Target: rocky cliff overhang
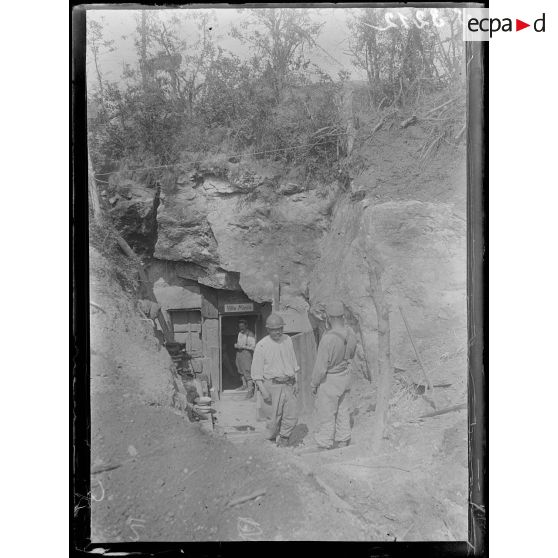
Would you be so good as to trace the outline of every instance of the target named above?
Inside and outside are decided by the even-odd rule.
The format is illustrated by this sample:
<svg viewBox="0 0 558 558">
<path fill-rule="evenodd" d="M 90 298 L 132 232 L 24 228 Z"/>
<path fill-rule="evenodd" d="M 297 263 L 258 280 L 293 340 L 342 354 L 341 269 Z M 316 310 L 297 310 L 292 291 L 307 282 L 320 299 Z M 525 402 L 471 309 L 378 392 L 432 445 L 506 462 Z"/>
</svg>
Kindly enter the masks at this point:
<svg viewBox="0 0 558 558">
<path fill-rule="evenodd" d="M 231 288 L 237 277 L 240 288 L 255 302 L 271 301 L 274 276 L 278 276 L 282 284 L 282 302 L 288 306 L 299 308 L 307 308 L 308 284 L 313 268 L 319 256 L 318 243 L 328 228 L 332 206 L 335 201 L 335 190 L 305 190 L 295 182 L 282 182 L 274 177 L 249 174 L 240 177 L 234 173 L 228 178 L 213 175 L 201 177 L 199 172 L 178 179 L 174 190 L 166 193 L 158 209 L 158 236 L 154 254 L 155 258 L 195 266 L 189 270 L 188 277 L 217 288 Z"/>
</svg>

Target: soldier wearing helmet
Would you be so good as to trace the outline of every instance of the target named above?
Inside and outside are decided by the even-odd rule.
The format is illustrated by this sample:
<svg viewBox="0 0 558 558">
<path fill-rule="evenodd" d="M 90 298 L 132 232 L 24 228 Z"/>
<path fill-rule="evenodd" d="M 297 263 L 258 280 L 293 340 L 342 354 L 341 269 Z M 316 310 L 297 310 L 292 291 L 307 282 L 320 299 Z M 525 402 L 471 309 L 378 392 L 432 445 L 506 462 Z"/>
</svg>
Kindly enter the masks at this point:
<svg viewBox="0 0 558 558">
<path fill-rule="evenodd" d="M 357 344 L 356 337 L 351 329 L 345 326 L 343 304 L 339 301 L 333 301 L 326 306 L 326 313 L 331 327 L 320 340 L 311 382 L 312 393 L 317 396 L 316 406 L 318 427 L 314 437 L 319 449 L 330 449 L 349 445 L 351 436 L 349 401 L 351 363 L 356 351 Z"/>
<path fill-rule="evenodd" d="M 287 446 L 289 438 L 298 421 L 297 410 L 297 393 L 296 374 L 299 369 L 291 338 L 283 333 L 284 322 L 281 316 L 277 314 L 271 314 L 265 322 L 269 334 L 257 343 L 254 353 L 251 370 L 251 375 L 263 397 L 265 403 L 271 406 L 271 417 L 267 422 L 268 439 L 275 440 L 278 446 Z"/>
</svg>

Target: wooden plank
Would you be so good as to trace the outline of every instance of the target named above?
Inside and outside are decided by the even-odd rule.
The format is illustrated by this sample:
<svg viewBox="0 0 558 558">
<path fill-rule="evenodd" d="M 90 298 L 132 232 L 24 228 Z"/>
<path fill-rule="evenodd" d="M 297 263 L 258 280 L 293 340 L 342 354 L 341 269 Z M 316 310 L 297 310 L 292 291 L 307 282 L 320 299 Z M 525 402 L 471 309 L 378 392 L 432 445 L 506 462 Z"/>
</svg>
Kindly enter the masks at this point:
<svg viewBox="0 0 558 558">
<path fill-rule="evenodd" d="M 210 347 L 208 356 L 209 362 L 209 375 L 211 379 L 211 383 L 214 388 L 220 393 L 222 388 L 221 383 L 221 378 L 219 366 L 219 349 L 216 347 Z"/>
<path fill-rule="evenodd" d="M 201 337 L 201 314 L 199 310 L 181 310 L 170 312 L 174 337 L 178 343 L 185 343 L 185 348 L 189 355 L 194 357 L 203 356 L 203 351 Z"/>
<path fill-rule="evenodd" d="M 201 310 L 170 310 L 169 312 L 172 317 L 173 324 L 178 325 L 197 324 L 201 324 Z"/>
<path fill-rule="evenodd" d="M 217 319 L 219 315 L 218 306 L 218 296 L 216 290 L 206 286 L 200 285 L 200 292 L 202 296 L 201 310 L 201 314 L 203 318 Z"/>
<path fill-rule="evenodd" d="M 121 250 L 133 261 L 137 264 L 140 277 L 141 287 L 142 294 L 144 293 L 142 297 L 157 303 L 158 302 L 153 291 L 153 286 L 141 261 L 126 241 L 119 235 L 115 233 L 116 240 Z M 167 342 L 174 342 L 174 337 L 161 310 L 158 311 L 157 317 L 165 338 Z"/>
<path fill-rule="evenodd" d="M 463 403 L 458 405 L 457 405 L 446 408 L 420 416 L 419 419 L 421 419 L 433 417 L 445 414 L 451 412 L 459 410 L 466 409 L 467 407 L 467 403 Z"/>
<path fill-rule="evenodd" d="M 221 388 L 220 381 L 219 358 L 219 319 L 204 318 L 202 329 L 202 350 L 204 357 L 203 365 L 204 371 L 210 379 L 212 387 L 220 393 Z"/>
<path fill-rule="evenodd" d="M 169 342 L 174 342 L 174 336 L 172 331 L 169 327 L 163 313 L 161 309 L 158 312 L 157 318 L 166 341 Z"/>
</svg>

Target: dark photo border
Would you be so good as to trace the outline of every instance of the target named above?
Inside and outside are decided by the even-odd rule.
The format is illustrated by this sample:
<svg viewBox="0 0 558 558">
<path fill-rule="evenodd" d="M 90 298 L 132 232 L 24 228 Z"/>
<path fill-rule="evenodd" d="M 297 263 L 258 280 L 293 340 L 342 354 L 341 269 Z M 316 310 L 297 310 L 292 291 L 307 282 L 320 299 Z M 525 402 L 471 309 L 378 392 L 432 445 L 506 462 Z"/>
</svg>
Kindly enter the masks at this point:
<svg viewBox="0 0 558 558">
<path fill-rule="evenodd" d="M 271 552 L 303 552 L 309 555 L 318 552 L 336 552 L 352 556 L 387 557 L 424 555 L 431 557 L 487 556 L 488 528 L 487 510 L 488 502 L 488 297 L 486 286 L 488 281 L 488 47 L 486 42 L 470 42 L 466 44 L 468 101 L 467 175 L 468 179 L 467 201 L 468 317 L 469 359 L 468 376 L 469 470 L 469 540 L 464 542 L 289 542 L 275 543 L 209 542 L 205 543 L 143 542 L 90 544 L 90 512 L 88 496 L 90 492 L 90 412 L 89 309 L 87 128 L 86 107 L 86 10 L 91 9 L 135 9 L 154 7 L 179 7 L 187 4 L 167 2 L 163 5 L 146 2 L 139 4 L 81 4 L 70 2 L 70 75 L 71 79 L 70 134 L 71 138 L 70 159 L 70 250 L 72 259 L 70 269 L 70 307 L 72 328 L 70 332 L 70 506 L 70 556 L 90 556 L 96 549 L 105 548 L 105 555 L 115 552 L 138 556 L 223 556 L 241 552 L 244 556 L 253 555 L 264 556 Z M 398 3 L 313 3 L 292 5 L 311 7 L 356 7 L 394 5 Z M 411 2 L 403 5 L 418 7 L 463 7 L 464 3 L 426 3 Z M 262 4 L 241 4 L 245 7 L 256 7 Z M 476 5 L 488 8 L 488 1 Z"/>
</svg>

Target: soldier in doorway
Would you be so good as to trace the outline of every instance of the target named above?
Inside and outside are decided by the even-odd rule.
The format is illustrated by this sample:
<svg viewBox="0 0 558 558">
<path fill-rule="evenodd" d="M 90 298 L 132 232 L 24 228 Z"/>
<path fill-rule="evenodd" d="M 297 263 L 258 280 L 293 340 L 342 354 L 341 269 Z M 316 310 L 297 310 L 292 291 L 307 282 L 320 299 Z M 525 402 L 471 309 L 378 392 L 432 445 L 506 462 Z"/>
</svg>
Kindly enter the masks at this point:
<svg viewBox="0 0 558 558">
<path fill-rule="evenodd" d="M 239 331 L 237 341 L 234 346 L 236 350 L 236 367 L 242 381 L 242 385 L 238 389 L 249 389 L 246 398 L 248 399 L 252 398 L 254 394 L 254 383 L 251 376 L 251 369 L 253 353 L 256 345 L 255 334 L 247 328 L 247 321 L 241 318 L 238 322 Z"/>
<path fill-rule="evenodd" d="M 319 449 L 330 449 L 349 445 L 351 437 L 349 397 L 351 374 L 351 364 L 357 348 L 357 341 L 354 332 L 345 325 L 343 303 L 339 301 L 334 301 L 326 306 L 326 312 L 331 328 L 323 336 L 319 344 L 316 360 L 311 381 L 312 394 L 317 395 L 317 414 L 318 426 L 314 438 Z"/>
</svg>

